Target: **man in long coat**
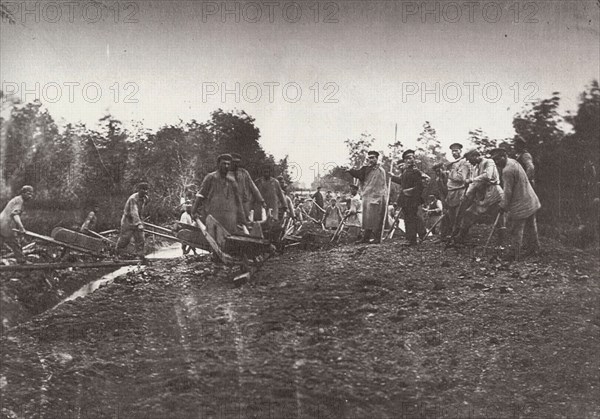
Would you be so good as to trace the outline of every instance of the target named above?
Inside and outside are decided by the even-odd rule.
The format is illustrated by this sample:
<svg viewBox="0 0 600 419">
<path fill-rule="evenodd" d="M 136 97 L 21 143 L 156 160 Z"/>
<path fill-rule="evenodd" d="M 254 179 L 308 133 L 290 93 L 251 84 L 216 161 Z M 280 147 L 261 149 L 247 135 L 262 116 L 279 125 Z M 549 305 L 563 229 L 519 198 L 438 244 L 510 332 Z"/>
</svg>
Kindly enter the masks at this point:
<svg viewBox="0 0 600 419">
<path fill-rule="evenodd" d="M 508 158 L 506 150 L 498 148 L 491 151 L 493 159 L 498 167 L 502 169 L 502 176 L 504 193 L 500 206 L 507 214 L 510 227 L 511 243 L 513 250 L 515 260 L 520 260 L 524 229 L 530 230 L 531 251 L 535 253 L 540 250 L 540 245 L 536 220 L 536 214 L 541 206 L 540 202 L 531 184 L 528 176 L 523 167 L 515 160 Z"/>
<path fill-rule="evenodd" d="M 143 182 L 137 185 L 137 191 L 129 197 L 125 204 L 121 220 L 120 235 L 116 245 L 116 251 L 117 255 L 121 255 L 129 244 L 132 238 L 134 238 L 136 255 L 143 260 L 144 256 L 144 248 L 145 244 L 144 227 L 141 215 L 142 211 L 147 199 L 149 187 L 148 183 Z"/>
<path fill-rule="evenodd" d="M 261 194 L 248 171 L 244 168 L 240 166 L 241 162 L 241 156 L 236 153 L 231 153 L 232 159 L 231 169 L 238 184 L 242 203 L 246 219 L 249 219 L 250 212 L 253 208 L 253 205 L 259 205 L 263 207 L 265 206 L 265 202 Z"/>
<path fill-rule="evenodd" d="M 272 177 L 273 168 L 269 165 L 263 166 L 263 176 L 255 181 L 255 183 L 265 202 L 267 213 L 272 209 L 272 216 L 274 220 L 278 220 L 283 217 L 283 213 L 287 208 L 287 203 L 278 180 Z M 255 204 L 255 211 L 254 215 L 256 221 L 260 220 L 260 214 L 261 208 Z"/>
<path fill-rule="evenodd" d="M 201 219 L 205 219 L 210 214 L 231 234 L 235 233 L 239 231 L 238 226 L 246 221 L 238 184 L 233 175 L 229 171 L 232 159 L 231 155 L 227 154 L 223 154 L 217 157 L 218 170 L 212 172 L 205 176 L 193 206 L 192 214 L 196 214 L 200 210 Z"/>
<path fill-rule="evenodd" d="M 500 205 L 503 195 L 503 191 L 500 185 L 500 177 L 496 165 L 492 159 L 484 158 L 478 150 L 472 150 L 464 155 L 471 165 L 475 166 L 473 177 L 466 181 L 468 187 L 464 197 L 468 206 L 462 218 L 460 229 L 455 239 L 456 242 L 464 242 L 470 228 L 477 220 L 481 216 L 485 214 L 495 217 L 500 210 Z"/>
<path fill-rule="evenodd" d="M 21 217 L 24 207 L 24 203 L 33 198 L 34 190 L 32 186 L 26 185 L 21 188 L 19 195 L 11 199 L 0 214 L 0 249 L 4 243 L 9 247 L 14 254 L 17 261 L 19 264 L 28 263 L 25 258 L 20 244 L 17 239 L 17 236 L 13 229 L 17 229 L 22 232 L 25 232 Z"/>
<path fill-rule="evenodd" d="M 376 243 L 379 243 L 383 224 L 383 218 L 385 214 L 385 209 L 387 192 L 386 177 L 385 171 L 378 162 L 379 153 L 375 151 L 369 151 L 368 156 L 367 165 L 359 169 L 352 169 L 348 171 L 352 176 L 358 179 L 361 186 L 363 227 L 364 231 L 362 241 L 364 243 L 368 243 L 373 235 Z"/>
</svg>

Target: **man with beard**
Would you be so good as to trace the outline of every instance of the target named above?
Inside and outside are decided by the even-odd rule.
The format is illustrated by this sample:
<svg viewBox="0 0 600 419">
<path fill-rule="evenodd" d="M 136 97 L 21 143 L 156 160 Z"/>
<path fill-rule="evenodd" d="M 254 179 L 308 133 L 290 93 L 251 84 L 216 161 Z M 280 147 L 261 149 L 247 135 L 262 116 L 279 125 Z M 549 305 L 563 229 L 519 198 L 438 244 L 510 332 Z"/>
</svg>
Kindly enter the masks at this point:
<svg viewBox="0 0 600 419">
<path fill-rule="evenodd" d="M 248 219 L 251 211 L 254 204 L 260 205 L 261 207 L 265 207 L 265 202 L 261 194 L 246 168 L 241 167 L 241 156 L 236 153 L 231 153 L 232 160 L 231 169 L 238 184 L 240 194 L 246 220 Z"/>
<path fill-rule="evenodd" d="M 403 211 L 406 230 L 407 246 L 415 246 L 417 243 L 417 234 L 423 239 L 426 233 L 422 220 L 419 220 L 418 211 L 419 207 L 422 203 L 423 181 L 422 173 L 415 166 L 415 150 L 406 150 L 402 155 L 404 166 L 404 170 L 400 176 L 396 176 L 390 173 L 392 182 L 402 185 L 399 194 L 398 203 Z"/>
<path fill-rule="evenodd" d="M 10 200 L 0 214 L 0 249 L 4 243 L 14 254 L 18 264 L 22 264 L 31 263 L 26 260 L 16 234 L 12 229 L 17 229 L 21 232 L 25 232 L 21 217 L 24 207 L 24 203 L 33 199 L 34 190 L 32 186 L 26 185 L 21 188 L 19 194 Z"/>
<path fill-rule="evenodd" d="M 198 193 L 192 210 L 192 214 L 196 214 L 200 210 L 200 218 L 204 221 L 209 214 L 216 219 L 231 235 L 239 231 L 238 225 L 245 223 L 244 211 L 238 185 L 232 173 L 229 172 L 232 160 L 231 154 L 223 154 L 217 157 L 218 170 L 208 174 L 204 179 Z"/>
<path fill-rule="evenodd" d="M 500 183 L 499 174 L 496 165 L 492 159 L 484 158 L 478 150 L 472 150 L 464 155 L 468 162 L 475 167 L 473 178 L 465 180 L 468 187 L 463 200 L 467 201 L 460 204 L 466 206 L 467 208 L 462 219 L 459 231 L 455 238 L 455 242 L 460 243 L 465 242 L 469 230 L 479 217 L 485 214 L 496 217 L 500 209 L 503 193 Z"/>
<path fill-rule="evenodd" d="M 458 214 L 461 202 L 465 194 L 467 186 L 467 181 L 470 177 L 471 171 L 471 166 L 467 160 L 461 156 L 463 146 L 459 143 L 453 143 L 450 148 L 454 161 L 448 164 L 447 194 L 444 207 L 445 207 L 446 217 L 442 220 L 441 233 L 443 239 L 447 240 L 452 236 L 453 230 L 456 227 L 457 219 L 461 218 L 463 214 Z"/>
<path fill-rule="evenodd" d="M 386 177 L 385 171 L 378 162 L 379 153 L 375 151 L 369 151 L 368 156 L 367 165 L 357 169 L 349 169 L 348 173 L 359 180 L 362 197 L 363 234 L 362 243 L 369 243 L 371 238 L 374 237 L 374 243 L 380 243 L 381 232 L 385 210 L 387 192 Z"/>
<path fill-rule="evenodd" d="M 137 192 L 133 193 L 128 199 L 125 204 L 121 221 L 120 235 L 116 245 L 116 250 L 117 256 L 123 255 L 132 238 L 134 239 L 136 255 L 143 260 L 144 256 L 145 237 L 144 236 L 144 227 L 141 214 L 144 206 L 147 201 L 149 186 L 147 182 L 142 182 L 137 185 Z"/>
<path fill-rule="evenodd" d="M 278 221 L 283 215 L 282 213 L 287 209 L 287 203 L 282 191 L 281 186 L 278 180 L 272 177 L 273 169 L 271 165 L 265 165 L 262 172 L 263 176 L 255 181 L 256 185 L 265 202 L 267 213 L 271 210 L 273 219 Z M 260 220 L 260 214 L 261 208 L 255 204 L 255 219 L 256 221 Z"/>
<path fill-rule="evenodd" d="M 515 160 L 508 158 L 506 150 L 498 148 L 491 151 L 492 157 L 498 168 L 502 169 L 502 176 L 504 193 L 503 198 L 500 204 L 502 210 L 506 212 L 510 226 L 511 244 L 513 249 L 514 260 L 518 261 L 521 255 L 521 251 L 524 229 L 530 230 L 529 238 L 531 243 L 530 253 L 536 253 L 540 251 L 540 246 L 536 220 L 536 214 L 541 206 L 540 202 L 523 167 Z"/>
</svg>

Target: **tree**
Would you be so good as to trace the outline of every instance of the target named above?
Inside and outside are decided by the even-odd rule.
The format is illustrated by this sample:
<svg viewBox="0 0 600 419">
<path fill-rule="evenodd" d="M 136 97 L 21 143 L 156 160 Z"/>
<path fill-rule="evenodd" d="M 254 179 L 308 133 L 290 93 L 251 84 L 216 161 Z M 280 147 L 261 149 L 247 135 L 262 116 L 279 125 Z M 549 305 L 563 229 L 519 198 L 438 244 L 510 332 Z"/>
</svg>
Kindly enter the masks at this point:
<svg viewBox="0 0 600 419">
<path fill-rule="evenodd" d="M 484 154 L 497 147 L 497 140 L 491 139 L 485 134 L 481 128 L 477 128 L 477 129 L 469 131 L 469 135 L 468 139 L 478 150 Z"/>
<path fill-rule="evenodd" d="M 260 168 L 266 159 L 266 155 L 259 142 L 260 134 L 260 130 L 254 125 L 255 119 L 250 116 L 243 111 L 231 112 L 226 112 L 219 108 L 211 114 L 211 118 L 207 125 L 208 130 L 214 137 L 218 154 L 227 153 L 239 153 L 242 157 L 242 163 L 252 175 L 258 176 L 260 172 Z"/>
<path fill-rule="evenodd" d="M 417 139 L 417 153 L 425 156 L 431 159 L 435 159 L 441 152 L 441 144 L 439 139 L 438 139 L 436 130 L 430 125 L 429 121 L 425 121 L 423 125 L 423 131 L 419 135 Z"/>
<path fill-rule="evenodd" d="M 344 141 L 348 149 L 349 153 L 349 158 L 350 166 L 356 168 L 363 166 L 366 162 L 367 156 L 368 151 L 370 151 L 375 140 L 371 134 L 365 133 L 361 133 L 358 139 L 348 139 Z"/>
<path fill-rule="evenodd" d="M 562 171 L 566 168 L 562 161 L 564 155 L 560 145 L 564 134 L 560 127 L 562 119 L 558 112 L 558 108 L 560 100 L 558 92 L 554 92 L 551 98 L 543 99 L 528 105 L 520 112 L 515 115 L 513 123 L 516 133 L 522 137 L 533 157 L 536 167 L 536 191 L 542 203 L 540 214 L 542 220 L 545 216 L 552 222 L 560 221 L 562 210 L 561 201 L 566 202 L 562 185 L 564 181 Z"/>
</svg>

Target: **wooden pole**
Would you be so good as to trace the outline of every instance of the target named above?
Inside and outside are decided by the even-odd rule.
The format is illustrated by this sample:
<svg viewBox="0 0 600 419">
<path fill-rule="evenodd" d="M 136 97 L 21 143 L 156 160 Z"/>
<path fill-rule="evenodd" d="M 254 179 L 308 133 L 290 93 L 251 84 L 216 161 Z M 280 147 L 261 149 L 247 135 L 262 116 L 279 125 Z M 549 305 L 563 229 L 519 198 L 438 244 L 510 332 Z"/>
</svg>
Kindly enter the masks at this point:
<svg viewBox="0 0 600 419">
<path fill-rule="evenodd" d="M 390 175 L 387 186 L 387 197 L 386 197 L 384 214 L 381 231 L 380 233 L 379 242 L 383 241 L 384 236 L 385 224 L 387 220 L 388 209 L 388 205 L 390 196 L 391 189 L 391 185 L 392 179 Z"/>
<path fill-rule="evenodd" d="M 74 245 L 58 241 L 50 237 L 38 234 L 28 231 L 22 232 L 18 230 L 12 229 L 16 232 L 34 238 L 39 239 L 45 242 L 57 245 L 58 246 L 66 248 L 80 252 L 90 254 L 96 256 L 102 256 L 102 255 L 91 250 L 87 249 Z"/>
<path fill-rule="evenodd" d="M 122 261 L 110 261 L 102 262 L 80 263 L 43 263 L 27 265 L 0 265 L 0 272 L 26 271 L 39 270 L 68 269 L 69 268 L 79 268 L 83 269 L 88 268 L 108 268 L 135 265 L 141 263 L 140 260 L 124 260 Z"/>
</svg>

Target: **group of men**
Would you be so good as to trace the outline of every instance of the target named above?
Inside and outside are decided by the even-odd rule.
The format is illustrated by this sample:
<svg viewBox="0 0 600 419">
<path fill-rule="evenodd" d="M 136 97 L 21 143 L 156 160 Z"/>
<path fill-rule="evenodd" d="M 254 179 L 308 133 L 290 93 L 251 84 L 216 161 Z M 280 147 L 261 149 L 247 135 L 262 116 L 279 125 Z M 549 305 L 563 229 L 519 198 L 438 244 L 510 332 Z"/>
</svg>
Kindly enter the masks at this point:
<svg viewBox="0 0 600 419">
<path fill-rule="evenodd" d="M 534 189 L 534 169 L 532 155 L 526 151 L 524 141 L 520 138 L 515 141 L 515 159 L 509 157 L 506 148 L 497 148 L 490 151 L 490 159 L 477 150 L 471 150 L 461 157 L 463 145 L 454 142 L 450 147 L 454 160 L 445 166 L 441 164 L 435 166 L 438 184 L 444 199 L 443 212 L 440 219 L 442 240 L 453 243 L 465 243 L 470 229 L 484 215 L 496 220 L 494 226 L 503 231 L 507 222 L 510 226 L 511 244 L 513 250 L 512 257 L 517 260 L 521 257 L 524 231 L 528 230 L 531 241 L 529 251 L 536 254 L 540 249 L 536 220 L 536 214 L 541 206 Z M 384 215 L 386 210 L 389 182 L 398 183 L 400 187 L 397 204 L 400 208 L 406 227 L 406 246 L 417 246 L 417 236 L 424 240 L 426 233 L 424 224 L 417 212 L 423 202 L 424 180 L 426 176 L 415 166 L 415 150 L 406 150 L 402 155 L 400 175 L 389 172 L 386 183 L 386 174 L 378 160 L 379 152 L 369 151 L 367 164 L 359 169 L 352 169 L 347 172 L 359 180 L 362 194 L 362 220 L 363 236 L 361 241 L 365 243 L 379 243 L 384 225 Z M 434 195 L 430 209 L 437 214 L 441 206 Z"/>
<path fill-rule="evenodd" d="M 540 247 L 535 216 L 541 205 L 534 189 L 534 171 L 533 160 L 525 148 L 524 140 L 518 139 L 515 143 L 516 159 L 510 158 L 504 148 L 496 148 L 490 152 L 491 158 L 487 158 L 479 150 L 472 150 L 461 156 L 463 145 L 454 142 L 450 147 L 454 161 L 446 165 L 435 165 L 436 177 L 444 202 L 441 224 L 442 240 L 464 244 L 470 229 L 483 214 L 496 219 L 494 226 L 503 229 L 507 221 L 510 225 L 511 242 L 516 260 L 521 256 L 524 231 L 529 230 L 531 239 L 531 252 L 538 252 Z M 406 246 L 417 246 L 417 235 L 423 240 L 427 234 L 418 214 L 419 207 L 423 203 L 424 179 L 426 175 L 416 168 L 415 150 L 406 150 L 402 155 L 401 174 L 387 173 L 378 161 L 379 153 L 373 150 L 368 153 L 366 165 L 358 169 L 351 169 L 347 172 L 358 180 L 359 186 L 351 185 L 351 196 L 347 210 L 343 213 L 333 198 L 326 210 L 322 194 L 318 191 L 313 197 L 317 209 L 332 221 L 329 227 L 336 228 L 343 219 L 350 226 L 362 229 L 361 243 L 380 242 L 388 203 L 390 181 L 400 185 L 397 204 L 403 216 L 406 228 Z M 230 233 L 242 232 L 249 223 L 262 220 L 266 213 L 271 220 L 281 220 L 285 212 L 295 218 L 293 201 L 284 180 L 273 178 L 273 166 L 264 166 L 261 178 L 253 181 L 248 171 L 241 166 L 241 156 L 237 154 L 222 154 L 217 159 L 217 170 L 206 175 L 193 203 L 189 202 L 186 209 L 187 218 L 212 216 Z M 143 181 L 127 200 L 122 214 L 120 234 L 116 247 L 117 255 L 124 253 L 130 241 L 134 238 L 136 254 L 142 259 L 144 255 L 144 224 L 140 215 L 148 196 L 149 185 Z M 24 203 L 33 197 L 33 187 L 24 185 L 19 194 L 9 202 L 0 214 L 0 240 L 11 249 L 19 263 L 24 263 L 25 259 L 17 238 L 16 231 L 25 231 L 20 217 Z M 97 205 L 87 217 L 81 231 L 89 230 L 96 221 Z M 430 207 L 438 215 L 439 205 L 434 198 L 436 208 Z"/>
</svg>

